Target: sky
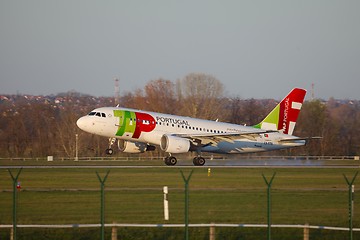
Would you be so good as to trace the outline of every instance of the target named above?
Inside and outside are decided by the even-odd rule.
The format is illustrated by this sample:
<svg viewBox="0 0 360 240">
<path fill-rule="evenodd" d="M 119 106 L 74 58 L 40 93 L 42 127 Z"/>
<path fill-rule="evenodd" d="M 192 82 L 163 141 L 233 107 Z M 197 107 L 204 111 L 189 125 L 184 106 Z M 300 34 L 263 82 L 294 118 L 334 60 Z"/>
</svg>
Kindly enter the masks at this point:
<svg viewBox="0 0 360 240">
<path fill-rule="evenodd" d="M 104 1 L 84 0 L 15 0 L 0 0 L 0 94 L 22 94 L 47 95 L 70 91 L 75 91 L 96 96 L 114 96 L 114 78 L 120 78 L 120 94 L 142 88 L 151 80 L 162 78 L 175 81 L 191 73 L 205 73 L 213 76 L 223 83 L 227 95 L 245 98 L 267 98 L 280 99 L 295 87 L 306 88 L 310 96 L 313 83 L 315 98 L 360 99 L 360 0 L 304 0 L 300 1 L 286 0 L 281 1 L 239 0 L 140 0 L 136 1 L 124 0 L 108 0 Z"/>
</svg>

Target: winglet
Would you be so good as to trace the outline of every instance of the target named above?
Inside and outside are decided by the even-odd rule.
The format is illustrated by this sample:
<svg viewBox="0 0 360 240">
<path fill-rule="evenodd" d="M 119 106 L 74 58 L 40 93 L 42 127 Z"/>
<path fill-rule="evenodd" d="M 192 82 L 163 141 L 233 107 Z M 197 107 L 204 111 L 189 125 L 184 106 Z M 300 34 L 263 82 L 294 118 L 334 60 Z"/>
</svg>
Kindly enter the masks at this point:
<svg viewBox="0 0 360 240">
<path fill-rule="evenodd" d="M 259 128 L 265 130 L 276 130 L 281 132 L 285 134 L 292 135 L 296 124 L 297 119 L 305 97 L 306 91 L 305 89 L 295 88 L 267 115 L 263 121 L 252 127 Z"/>
</svg>

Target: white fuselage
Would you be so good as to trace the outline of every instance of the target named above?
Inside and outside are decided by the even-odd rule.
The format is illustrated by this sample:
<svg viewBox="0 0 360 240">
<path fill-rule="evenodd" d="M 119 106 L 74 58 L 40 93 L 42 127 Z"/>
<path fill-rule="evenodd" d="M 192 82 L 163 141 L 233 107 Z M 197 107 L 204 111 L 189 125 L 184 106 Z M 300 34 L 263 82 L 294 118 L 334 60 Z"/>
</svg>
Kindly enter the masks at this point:
<svg viewBox="0 0 360 240">
<path fill-rule="evenodd" d="M 82 117 L 77 121 L 77 125 L 83 130 L 90 133 L 110 138 L 115 138 L 127 141 L 143 143 L 160 146 L 163 135 L 175 135 L 180 138 L 184 137 L 196 143 L 196 139 L 202 139 L 201 147 L 196 151 L 219 153 L 245 153 L 275 150 L 305 145 L 305 140 L 296 140 L 297 137 L 276 132 L 263 133 L 261 129 L 252 127 L 214 121 L 178 116 L 125 108 L 107 107 L 102 107 L 94 110 L 88 115 Z M 226 134 L 236 134 L 237 132 L 239 135 L 230 139 Z M 281 142 L 280 139 L 294 139 L 294 141 L 287 141 Z M 216 142 L 211 140 L 211 136 L 216 136 Z"/>
</svg>

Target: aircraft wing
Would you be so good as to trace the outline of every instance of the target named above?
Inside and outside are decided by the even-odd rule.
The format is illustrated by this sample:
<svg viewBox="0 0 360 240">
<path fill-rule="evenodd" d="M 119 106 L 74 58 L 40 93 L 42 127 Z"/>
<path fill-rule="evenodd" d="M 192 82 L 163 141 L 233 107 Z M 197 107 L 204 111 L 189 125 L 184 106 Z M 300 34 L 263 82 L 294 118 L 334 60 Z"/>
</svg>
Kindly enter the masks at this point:
<svg viewBox="0 0 360 240">
<path fill-rule="evenodd" d="M 301 140 L 310 141 L 308 140 L 318 139 L 322 139 L 322 137 L 306 137 L 302 138 L 291 138 L 278 140 L 281 142 L 295 142 Z"/>
<path fill-rule="evenodd" d="M 173 134 L 173 136 L 175 136 L 190 139 L 192 142 L 202 146 L 209 145 L 215 145 L 219 142 L 222 141 L 226 141 L 232 143 L 233 143 L 235 139 L 244 138 L 251 140 L 255 140 L 260 134 L 265 134 L 267 133 L 278 132 L 274 130 L 256 130 L 258 131 L 248 132 L 244 132 L 238 133 L 240 132 L 226 133 L 217 133 L 195 134 Z"/>
</svg>

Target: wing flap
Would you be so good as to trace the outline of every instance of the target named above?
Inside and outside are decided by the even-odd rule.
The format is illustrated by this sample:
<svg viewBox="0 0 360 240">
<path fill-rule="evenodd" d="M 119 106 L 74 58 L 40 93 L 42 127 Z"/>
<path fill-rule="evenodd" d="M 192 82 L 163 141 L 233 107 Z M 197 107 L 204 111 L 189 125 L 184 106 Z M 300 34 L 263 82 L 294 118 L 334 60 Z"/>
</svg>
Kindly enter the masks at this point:
<svg viewBox="0 0 360 240">
<path fill-rule="evenodd" d="M 299 138 L 294 138 L 282 139 L 278 141 L 281 142 L 295 142 L 301 140 L 309 141 L 310 140 L 322 139 L 322 137 L 307 137 L 301 138 L 297 137 Z"/>
<path fill-rule="evenodd" d="M 251 140 L 255 140 L 260 134 L 264 134 L 273 132 L 277 132 L 279 131 L 271 130 L 256 130 L 258 131 L 248 132 L 244 132 L 238 133 L 240 132 L 226 133 L 214 133 L 208 134 L 210 133 L 202 134 L 174 134 L 174 136 L 190 139 L 193 143 L 199 146 L 208 145 L 215 145 L 219 142 L 224 141 L 231 143 L 234 143 L 234 140 L 242 137 Z"/>
</svg>

